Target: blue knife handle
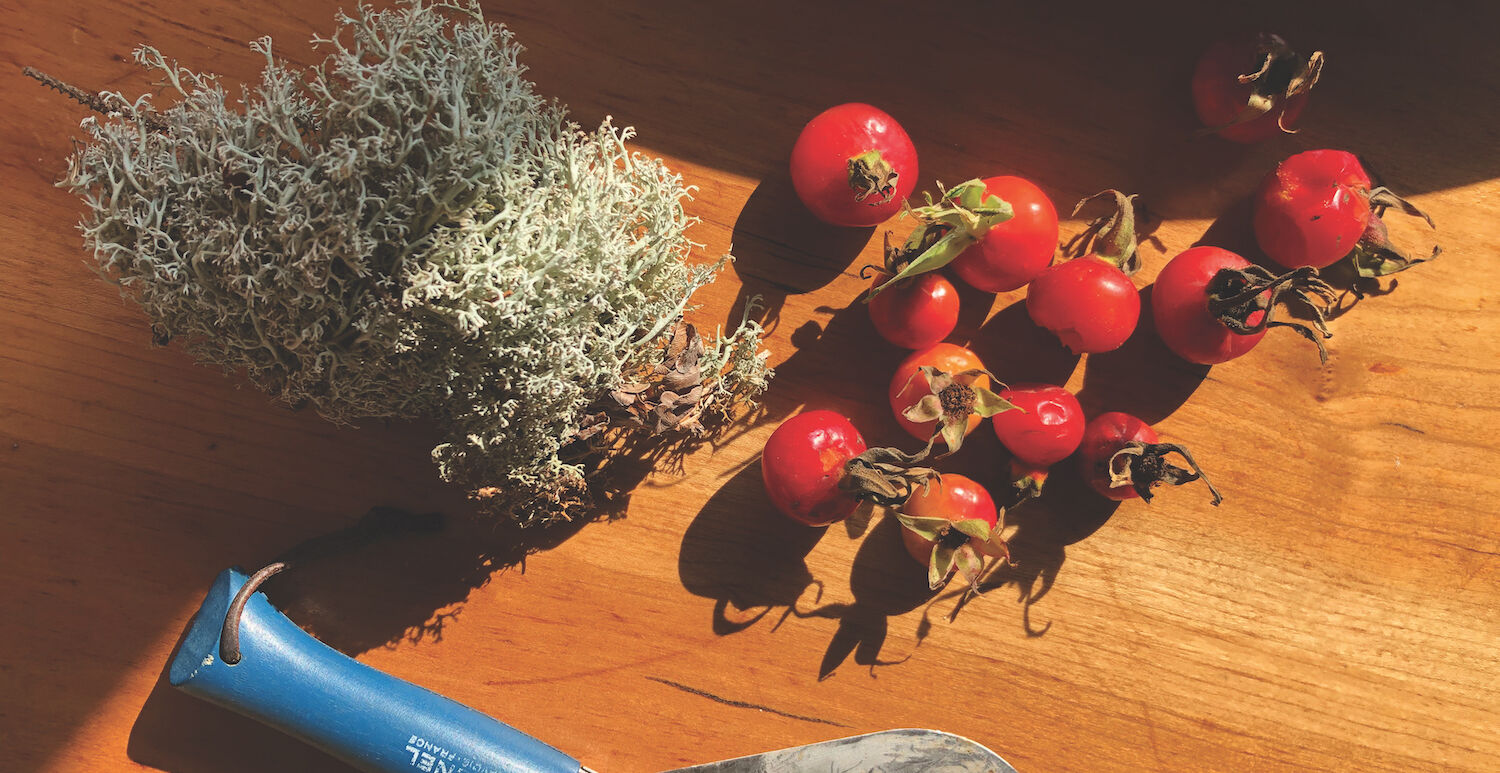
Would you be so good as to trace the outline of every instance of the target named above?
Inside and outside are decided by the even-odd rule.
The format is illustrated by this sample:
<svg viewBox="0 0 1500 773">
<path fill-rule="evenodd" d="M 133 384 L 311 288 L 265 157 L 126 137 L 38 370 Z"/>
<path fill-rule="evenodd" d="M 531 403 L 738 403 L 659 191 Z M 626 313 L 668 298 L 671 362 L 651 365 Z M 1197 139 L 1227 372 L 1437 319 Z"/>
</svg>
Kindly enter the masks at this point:
<svg viewBox="0 0 1500 773">
<path fill-rule="evenodd" d="M 220 658 L 220 633 L 229 605 L 247 579 L 243 573 L 229 568 L 218 576 L 185 635 L 169 669 L 169 683 L 190 694 L 231 709 L 297 737 L 360 769 L 374 773 L 579 773 L 581 764 L 567 755 L 503 723 L 449 699 L 355 661 L 310 636 L 273 607 L 261 592 L 253 593 L 240 620 L 240 661 L 231 665 Z"/>
</svg>

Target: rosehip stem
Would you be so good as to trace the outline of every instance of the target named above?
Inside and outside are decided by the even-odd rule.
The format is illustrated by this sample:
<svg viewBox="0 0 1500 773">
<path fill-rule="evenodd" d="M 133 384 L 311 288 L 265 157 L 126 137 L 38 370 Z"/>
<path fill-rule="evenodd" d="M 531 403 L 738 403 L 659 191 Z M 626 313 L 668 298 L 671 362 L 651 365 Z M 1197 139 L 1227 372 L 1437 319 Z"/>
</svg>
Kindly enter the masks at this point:
<svg viewBox="0 0 1500 773">
<path fill-rule="evenodd" d="M 1040 497 L 1049 474 L 1049 469 L 1024 463 L 1014 458 L 1010 461 L 1010 474 L 1012 482 L 1012 489 L 1018 500 L 1014 506 L 1018 506 L 1032 499 Z"/>
<path fill-rule="evenodd" d="M 1302 267 L 1278 276 L 1263 267 L 1253 265 L 1242 269 L 1223 269 L 1212 278 L 1207 286 L 1209 311 L 1232 332 L 1243 335 L 1257 334 L 1272 327 L 1288 327 L 1313 342 L 1318 348 L 1321 362 L 1327 363 L 1328 352 L 1321 339 L 1333 337 L 1326 324 L 1326 316 L 1337 299 L 1337 292 L 1319 276 L 1316 268 Z M 1302 323 L 1276 321 L 1274 317 L 1276 305 L 1285 295 L 1303 302 L 1312 310 L 1314 318 L 1310 326 Z M 1259 319 L 1253 323 L 1249 320 L 1261 311 Z"/>
<path fill-rule="evenodd" d="M 1209 489 L 1213 497 L 1211 504 L 1218 506 L 1224 499 L 1185 447 L 1171 443 L 1146 443 L 1131 441 L 1113 455 L 1108 462 L 1112 486 L 1129 485 L 1148 503 L 1153 499 L 1152 488 L 1164 482 L 1177 487 L 1201 479 Z M 1171 453 L 1178 453 L 1192 470 L 1178 467 L 1166 461 L 1166 456 Z"/>
</svg>

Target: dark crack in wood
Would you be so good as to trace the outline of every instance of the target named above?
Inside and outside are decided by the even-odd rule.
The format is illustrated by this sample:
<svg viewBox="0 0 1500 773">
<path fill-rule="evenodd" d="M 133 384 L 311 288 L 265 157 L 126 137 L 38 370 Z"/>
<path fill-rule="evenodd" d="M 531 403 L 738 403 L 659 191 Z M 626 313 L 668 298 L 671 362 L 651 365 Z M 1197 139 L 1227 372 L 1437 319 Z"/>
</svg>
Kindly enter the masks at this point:
<svg viewBox="0 0 1500 773">
<path fill-rule="evenodd" d="M 691 694 L 709 699 L 722 704 L 735 707 L 762 711 L 791 719 L 843 728 L 848 728 L 851 726 L 823 718 L 795 714 L 783 711 L 767 706 L 727 698 L 693 687 L 659 677 L 647 676 L 649 680 L 672 687 Z"/>
</svg>

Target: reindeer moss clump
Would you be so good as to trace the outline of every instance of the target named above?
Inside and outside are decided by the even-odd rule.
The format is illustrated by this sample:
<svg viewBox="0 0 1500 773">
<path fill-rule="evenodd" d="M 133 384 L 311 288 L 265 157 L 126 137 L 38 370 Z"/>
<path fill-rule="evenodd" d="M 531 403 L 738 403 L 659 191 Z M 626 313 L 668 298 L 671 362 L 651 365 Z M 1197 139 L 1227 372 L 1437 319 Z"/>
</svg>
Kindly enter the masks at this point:
<svg viewBox="0 0 1500 773">
<path fill-rule="evenodd" d="M 337 423 L 372 417 L 431 418 L 445 428 L 446 440 L 432 450 L 441 475 L 526 525 L 576 517 L 589 508 L 601 460 L 644 435 L 659 441 L 700 438 L 760 393 L 769 375 L 753 321 L 726 337 L 707 342 L 681 320 L 694 292 L 712 279 L 720 265 L 693 265 L 684 206 L 691 190 L 661 162 L 627 150 L 628 129 L 583 129 L 568 120 L 564 106 L 537 95 L 517 59 L 520 49 L 507 29 L 484 21 L 477 6 L 431 5 L 414 0 L 389 11 L 340 15 L 334 36 L 315 40 L 328 57 L 309 71 L 294 70 L 274 56 L 269 38 L 252 44 L 267 60 L 260 83 L 231 99 L 217 77 L 188 71 L 149 47 L 135 53 L 177 96 L 167 108 L 109 93 L 82 97 L 106 116 L 83 121 L 92 141 L 79 148 L 64 183 L 88 205 L 81 228 L 103 274 L 148 313 L 157 342 L 178 341 L 203 362 L 244 373 L 257 387 L 293 406 L 309 405 Z"/>
</svg>

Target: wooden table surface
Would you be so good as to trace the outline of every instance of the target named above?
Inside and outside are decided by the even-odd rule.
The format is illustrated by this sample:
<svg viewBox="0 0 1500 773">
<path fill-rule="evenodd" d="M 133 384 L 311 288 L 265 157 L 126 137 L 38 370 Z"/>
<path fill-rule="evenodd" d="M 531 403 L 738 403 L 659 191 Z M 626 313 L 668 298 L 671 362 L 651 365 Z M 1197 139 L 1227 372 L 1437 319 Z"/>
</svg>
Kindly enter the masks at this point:
<svg viewBox="0 0 1500 773">
<path fill-rule="evenodd" d="M 19 75 L 26 64 L 87 87 L 140 92 L 150 81 L 128 59 L 137 41 L 237 82 L 259 72 L 245 41 L 271 34 L 280 52 L 304 64 L 343 0 L 0 0 L 0 165 L 0 746 L 6 771 L 209 771 L 341 770 L 315 750 L 166 687 L 161 670 L 213 576 L 227 565 L 254 567 L 306 540 L 350 526 L 375 504 L 448 513 L 445 531 L 353 549 L 272 584 L 272 600 L 334 647 L 510 722 L 606 772 L 653 770 L 893 727 L 934 727 L 979 739 L 1024 771 L 1243 770 L 1500 770 L 1500 443 L 1500 283 L 1493 268 L 1500 235 L 1500 70 L 1494 4 L 1138 4 L 896 3 L 490 2 L 489 15 L 515 29 L 540 89 L 569 103 L 584 124 L 612 115 L 696 185 L 702 260 L 732 247 L 740 260 L 703 294 L 695 319 L 710 326 L 734 319 L 746 294 L 765 293 L 776 318 L 770 345 L 781 372 L 760 419 L 719 447 L 645 480 L 600 522 L 525 536 L 475 520 L 463 497 L 435 481 L 431 427 L 372 421 L 352 430 L 279 407 L 234 377 L 194 365 L 178 347 L 151 348 L 147 319 L 92 272 L 75 228 L 81 205 L 57 187 L 83 110 Z M 1062 208 L 1106 186 L 1140 192 L 1161 221 L 1138 283 L 1145 287 L 1169 256 L 1201 240 L 1246 248 L 1247 194 L 1275 161 L 1303 148 L 1352 149 L 1438 220 L 1444 257 L 1405 274 L 1337 320 L 1327 367 L 1299 337 L 1273 334 L 1251 355 L 1206 372 L 1175 360 L 1146 333 L 1115 354 L 1076 360 L 1028 326 L 1019 294 L 966 294 L 958 332 L 1004 380 L 1054 379 L 1078 390 L 1088 411 L 1133 410 L 1196 452 L 1228 499 L 1216 510 L 1194 486 L 1111 510 L 1079 495 L 1016 511 L 1018 568 L 952 619 L 954 594 L 929 595 L 887 521 L 861 538 L 791 525 L 769 510 L 756 455 L 778 421 L 808 406 L 843 410 L 876 442 L 902 438 L 884 404 L 885 379 L 902 354 L 878 342 L 858 301 L 857 267 L 877 258 L 878 232 L 823 228 L 798 209 L 784 166 L 799 126 L 823 108 L 844 101 L 876 102 L 904 122 L 922 154 L 921 188 L 1007 172 L 1033 178 Z M 1300 133 L 1248 148 L 1194 135 L 1186 84 L 1196 53 L 1220 33 L 1263 28 L 1327 51 L 1329 63 Z M 997 484 L 996 443 L 982 433 L 954 464 Z"/>
</svg>

